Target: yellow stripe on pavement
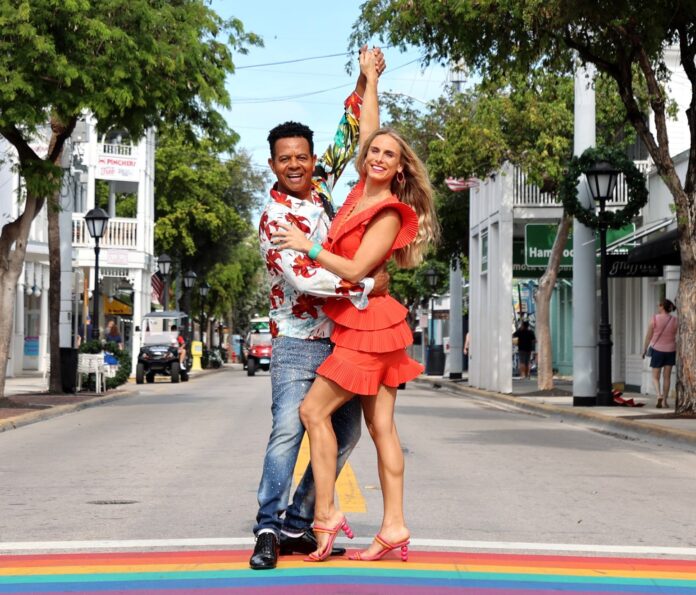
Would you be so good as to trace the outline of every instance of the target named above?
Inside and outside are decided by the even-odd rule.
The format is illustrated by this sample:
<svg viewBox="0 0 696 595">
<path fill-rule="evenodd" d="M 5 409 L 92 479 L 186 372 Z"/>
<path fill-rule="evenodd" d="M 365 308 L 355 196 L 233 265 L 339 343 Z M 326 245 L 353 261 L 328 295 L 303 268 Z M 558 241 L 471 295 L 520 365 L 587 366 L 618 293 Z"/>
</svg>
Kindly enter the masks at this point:
<svg viewBox="0 0 696 595">
<path fill-rule="evenodd" d="M 336 490 L 338 497 L 338 506 L 342 512 L 348 513 L 363 512 L 367 511 L 366 503 L 361 491 L 355 474 L 349 463 L 345 463 L 336 483 Z M 310 453 L 308 436 L 305 434 L 302 442 L 293 476 L 295 485 L 297 485 L 301 479 L 310 460 Z"/>
</svg>

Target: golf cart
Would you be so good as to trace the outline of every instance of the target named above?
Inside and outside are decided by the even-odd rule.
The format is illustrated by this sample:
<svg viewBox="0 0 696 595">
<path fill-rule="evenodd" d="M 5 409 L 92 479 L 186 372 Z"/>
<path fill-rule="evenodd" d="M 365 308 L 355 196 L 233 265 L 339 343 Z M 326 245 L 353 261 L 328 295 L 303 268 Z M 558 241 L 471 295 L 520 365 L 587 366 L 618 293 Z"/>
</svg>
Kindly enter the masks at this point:
<svg viewBox="0 0 696 595">
<path fill-rule="evenodd" d="M 162 311 L 148 313 L 143 319 L 141 329 L 141 343 L 136 370 L 136 383 L 141 384 L 146 381 L 154 384 L 156 374 L 169 376 L 173 384 L 182 381 L 188 381 L 191 366 L 190 347 L 179 342 L 179 330 L 186 328 L 188 315 L 184 312 L 172 311 Z M 179 359 L 179 351 L 180 347 L 186 348 L 186 357 L 185 364 L 181 367 Z"/>
</svg>

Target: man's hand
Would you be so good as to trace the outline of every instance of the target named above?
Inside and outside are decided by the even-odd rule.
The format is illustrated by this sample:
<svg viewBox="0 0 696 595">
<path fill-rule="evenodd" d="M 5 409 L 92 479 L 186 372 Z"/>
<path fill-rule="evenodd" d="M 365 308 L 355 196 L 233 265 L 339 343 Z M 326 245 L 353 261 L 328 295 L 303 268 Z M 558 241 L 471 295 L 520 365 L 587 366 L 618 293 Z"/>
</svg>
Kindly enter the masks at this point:
<svg viewBox="0 0 696 595">
<path fill-rule="evenodd" d="M 386 68 L 386 64 L 382 50 L 375 46 L 371 51 L 373 52 L 375 60 L 375 67 L 378 77 L 383 73 Z M 355 92 L 362 97 L 365 93 L 366 79 L 365 75 L 360 71 L 355 89 Z M 359 64 L 362 53 L 369 50 L 366 44 L 359 49 Z"/>
<path fill-rule="evenodd" d="M 374 286 L 369 295 L 374 296 L 379 296 L 387 294 L 389 288 L 390 276 L 387 272 L 385 267 L 382 266 L 370 275 L 374 280 Z"/>
</svg>

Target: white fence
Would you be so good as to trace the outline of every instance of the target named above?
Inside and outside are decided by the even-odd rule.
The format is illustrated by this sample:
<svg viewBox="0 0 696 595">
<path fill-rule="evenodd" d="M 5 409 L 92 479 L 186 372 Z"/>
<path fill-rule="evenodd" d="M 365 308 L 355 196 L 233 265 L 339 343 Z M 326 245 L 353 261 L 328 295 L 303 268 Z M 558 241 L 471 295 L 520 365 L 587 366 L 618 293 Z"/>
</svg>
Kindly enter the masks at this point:
<svg viewBox="0 0 696 595">
<path fill-rule="evenodd" d="M 137 220 L 128 218 L 113 218 L 108 221 L 107 228 L 104 235 L 100 241 L 100 247 L 112 248 L 137 249 Z M 95 245 L 89 233 L 84 220 L 84 214 L 80 213 L 74 213 L 72 223 L 72 244 L 76 247 L 89 247 Z"/>
</svg>

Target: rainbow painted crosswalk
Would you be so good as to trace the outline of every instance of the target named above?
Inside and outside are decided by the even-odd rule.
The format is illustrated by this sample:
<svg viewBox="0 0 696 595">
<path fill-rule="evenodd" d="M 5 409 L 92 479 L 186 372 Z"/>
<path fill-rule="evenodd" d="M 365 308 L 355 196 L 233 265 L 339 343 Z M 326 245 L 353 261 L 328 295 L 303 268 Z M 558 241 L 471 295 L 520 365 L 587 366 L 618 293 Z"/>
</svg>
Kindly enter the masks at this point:
<svg viewBox="0 0 696 595">
<path fill-rule="evenodd" d="M 281 558 L 278 568 L 272 571 L 253 571 L 248 568 L 249 550 L 198 551 L 16 555 L 0 556 L 0 593 L 67 594 L 123 593 L 128 595 L 185 593 L 199 595 L 233 593 L 276 595 L 297 595 L 342 593 L 348 595 L 378 594 L 383 595 L 441 594 L 516 595 L 571 593 L 575 595 L 696 594 L 696 560 L 591 557 L 420 551 L 412 551 L 406 564 L 395 558 L 375 563 L 353 562 L 341 557 L 322 564 L 305 564 L 299 556 Z"/>
</svg>

